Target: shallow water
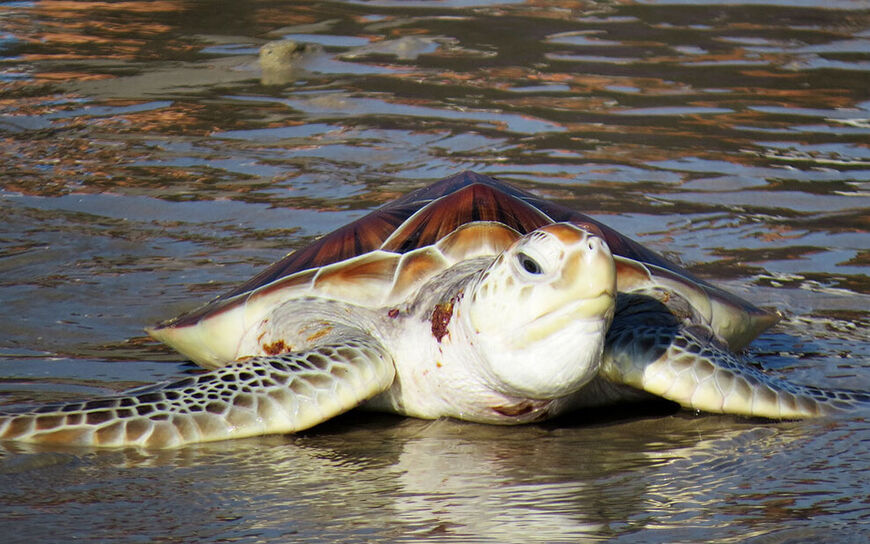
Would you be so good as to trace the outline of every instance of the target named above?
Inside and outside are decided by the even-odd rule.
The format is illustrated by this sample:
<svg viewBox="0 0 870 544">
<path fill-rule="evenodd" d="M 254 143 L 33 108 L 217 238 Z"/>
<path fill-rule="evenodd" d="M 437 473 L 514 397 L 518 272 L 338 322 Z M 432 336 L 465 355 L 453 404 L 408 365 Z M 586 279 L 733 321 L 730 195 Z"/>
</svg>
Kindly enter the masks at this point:
<svg viewBox="0 0 870 544">
<path fill-rule="evenodd" d="M 395 2 L 167 2 L 0 2 L 0 401 L 8 404 L 101 394 L 182 374 L 192 366 L 145 338 L 141 328 L 206 301 L 288 252 L 414 188 L 466 169 L 492 175 L 587 212 L 683 264 L 696 273 L 786 316 L 748 350 L 766 368 L 805 382 L 870 390 L 870 5 L 866 1 L 791 2 L 488 2 L 480 0 Z M 606 411 L 540 426 L 508 428 L 354 414 L 302 435 L 196 446 L 170 452 L 66 450 L 8 446 L 0 459 L 0 530 L 4 541 L 203 542 L 372 541 L 530 542 L 863 541 L 870 514 L 870 424 L 858 416 L 823 422 L 775 424 L 726 416 Z M 290 67 L 257 65 L 258 47 L 284 37 L 323 46 Z"/>
</svg>

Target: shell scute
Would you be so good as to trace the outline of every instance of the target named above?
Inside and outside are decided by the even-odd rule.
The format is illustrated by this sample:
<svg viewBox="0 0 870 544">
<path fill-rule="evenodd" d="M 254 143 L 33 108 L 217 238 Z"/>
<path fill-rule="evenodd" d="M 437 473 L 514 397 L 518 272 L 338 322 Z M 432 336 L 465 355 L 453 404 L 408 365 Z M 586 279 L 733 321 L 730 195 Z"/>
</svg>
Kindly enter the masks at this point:
<svg viewBox="0 0 870 544">
<path fill-rule="evenodd" d="M 381 244 L 415 211 L 417 207 L 393 207 L 377 210 L 317 240 L 311 244 L 288 255 L 238 287 L 217 299 L 220 300 L 250 291 L 275 280 L 303 270 L 314 269 L 343 261 L 380 248 Z"/>
<path fill-rule="evenodd" d="M 517 231 L 528 232 L 542 226 L 552 223 L 551 219 L 539 210 L 525 202 L 513 196 L 488 185 L 478 184 L 471 184 L 439 198 L 423 207 L 400 226 L 384 243 L 382 249 L 390 251 L 404 252 L 420 247 L 434 244 L 460 227 L 473 222 L 497 222 Z"/>
<path fill-rule="evenodd" d="M 346 261 L 327 266 L 320 270 L 315 277 L 313 287 L 316 293 L 359 304 L 378 304 L 382 302 L 388 293 L 393 281 L 401 255 L 380 251 L 374 251 Z"/>
<path fill-rule="evenodd" d="M 630 292 L 652 287 L 659 287 L 678 294 L 684 298 L 709 322 L 712 318 L 712 307 L 709 294 L 702 288 L 694 282 L 683 276 L 667 269 L 650 264 L 643 263 L 622 257 L 614 257 L 617 270 L 617 287 L 620 292 Z"/>
<path fill-rule="evenodd" d="M 269 297 L 277 293 L 286 293 L 292 291 L 305 292 L 313 288 L 314 279 L 318 271 L 309 269 L 284 277 L 265 285 L 252 293 L 248 300 L 248 302 L 255 298 L 264 298 Z"/>
<path fill-rule="evenodd" d="M 480 256 L 495 255 L 503 251 L 521 236 L 515 229 L 498 222 L 487 221 L 467 224 L 461 226 L 437 242 L 436 246 L 453 263 L 463 260 Z"/>
<path fill-rule="evenodd" d="M 394 282 L 389 294 L 388 303 L 396 303 L 404 301 L 407 295 L 418 286 L 439 272 L 453 264 L 438 250 L 431 246 L 408 252 L 402 256 L 396 272 Z M 398 316 L 398 310 L 396 310 L 396 316 Z"/>
</svg>

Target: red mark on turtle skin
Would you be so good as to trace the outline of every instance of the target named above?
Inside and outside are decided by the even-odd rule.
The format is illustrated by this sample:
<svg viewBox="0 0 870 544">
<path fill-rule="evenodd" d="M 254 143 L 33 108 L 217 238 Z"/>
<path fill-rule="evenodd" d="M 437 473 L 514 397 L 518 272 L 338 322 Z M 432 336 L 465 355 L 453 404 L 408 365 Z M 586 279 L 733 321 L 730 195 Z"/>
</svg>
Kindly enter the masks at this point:
<svg viewBox="0 0 870 544">
<path fill-rule="evenodd" d="M 452 316 L 453 310 L 453 302 L 451 301 L 445 303 L 437 304 L 433 310 L 431 317 L 431 326 L 432 334 L 440 344 L 442 339 L 448 332 L 447 328 Z"/>
<path fill-rule="evenodd" d="M 543 402 L 539 401 L 525 400 L 518 403 L 492 407 L 492 410 L 501 415 L 512 418 L 520 417 L 538 411 L 539 412 L 534 419 L 538 420 L 546 417 L 547 411 L 542 409 L 548 404 L 547 400 Z"/>
<path fill-rule="evenodd" d="M 278 355 L 278 354 L 290 351 L 290 347 L 285 344 L 283 340 L 278 340 L 270 344 L 263 344 L 262 347 L 264 352 L 268 355 Z"/>
<path fill-rule="evenodd" d="M 530 403 L 522 402 L 516 405 L 496 406 L 492 408 L 495 412 L 508 417 L 516 417 L 524 415 L 534 410 L 534 406 Z"/>
<path fill-rule="evenodd" d="M 393 308 L 388 311 L 388 317 L 394 319 L 398 317 L 400 313 L 399 309 L 395 308 Z"/>
</svg>

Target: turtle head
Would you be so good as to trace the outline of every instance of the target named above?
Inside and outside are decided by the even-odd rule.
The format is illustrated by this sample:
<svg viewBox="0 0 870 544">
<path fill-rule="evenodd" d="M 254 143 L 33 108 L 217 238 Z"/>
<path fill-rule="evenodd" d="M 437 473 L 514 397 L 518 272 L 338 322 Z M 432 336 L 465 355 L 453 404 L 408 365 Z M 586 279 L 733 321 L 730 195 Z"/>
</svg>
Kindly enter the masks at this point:
<svg viewBox="0 0 870 544">
<path fill-rule="evenodd" d="M 483 375 L 489 386 L 503 394 L 525 398 L 550 399 L 570 394 L 584 385 L 597 374 L 606 333 L 614 313 L 616 289 L 616 270 L 610 250 L 602 238 L 572 224 L 556 223 L 538 229 L 520 238 L 493 261 L 472 283 L 467 312 L 475 345 L 479 351 Z"/>
</svg>

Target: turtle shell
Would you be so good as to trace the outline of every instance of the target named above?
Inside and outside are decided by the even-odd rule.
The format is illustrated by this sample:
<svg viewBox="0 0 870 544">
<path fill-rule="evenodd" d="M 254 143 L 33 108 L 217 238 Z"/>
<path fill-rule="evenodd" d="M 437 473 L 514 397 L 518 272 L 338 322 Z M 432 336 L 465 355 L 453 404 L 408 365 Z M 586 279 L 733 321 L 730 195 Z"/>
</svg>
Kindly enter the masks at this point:
<svg viewBox="0 0 870 544">
<path fill-rule="evenodd" d="M 463 172 L 412 192 L 290 254 L 232 290 L 193 311 L 157 325 L 147 332 L 206 367 L 222 366 L 233 351 L 242 332 L 232 328 L 244 327 L 266 309 L 304 294 L 325 294 L 350 302 L 380 305 L 396 303 L 420 282 L 460 260 L 500 252 L 521 235 L 553 222 L 571 222 L 605 238 L 616 260 L 619 291 L 629 291 L 654 286 L 675 291 L 688 300 L 733 350 L 743 347 L 779 318 L 758 308 L 743 299 L 700 280 L 676 264 L 587 215 L 543 199 L 494 178 L 472 172 Z M 215 342 L 228 344 L 225 350 L 215 346 Z"/>
</svg>

